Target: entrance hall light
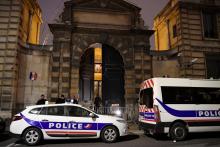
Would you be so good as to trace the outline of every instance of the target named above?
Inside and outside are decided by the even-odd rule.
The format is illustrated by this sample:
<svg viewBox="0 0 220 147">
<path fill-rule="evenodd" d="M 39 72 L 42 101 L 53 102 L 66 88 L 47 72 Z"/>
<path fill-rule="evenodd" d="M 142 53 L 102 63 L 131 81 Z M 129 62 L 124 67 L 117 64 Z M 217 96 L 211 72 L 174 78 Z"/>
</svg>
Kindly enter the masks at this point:
<svg viewBox="0 0 220 147">
<path fill-rule="evenodd" d="M 94 63 L 102 63 L 102 49 L 100 48 L 95 48 L 94 51 Z"/>
<path fill-rule="evenodd" d="M 102 81 L 102 49 L 100 48 L 95 48 L 94 51 L 94 80 L 97 81 Z"/>
</svg>

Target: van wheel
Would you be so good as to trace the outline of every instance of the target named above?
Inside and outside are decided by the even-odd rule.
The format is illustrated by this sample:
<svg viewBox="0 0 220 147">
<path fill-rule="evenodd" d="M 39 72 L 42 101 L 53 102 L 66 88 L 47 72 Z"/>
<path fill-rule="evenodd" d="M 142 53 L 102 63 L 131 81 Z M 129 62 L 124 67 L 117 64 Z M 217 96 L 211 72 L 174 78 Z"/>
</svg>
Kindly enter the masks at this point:
<svg viewBox="0 0 220 147">
<path fill-rule="evenodd" d="M 105 128 L 104 128 L 101 133 L 101 138 L 104 142 L 108 143 L 112 143 L 116 141 L 119 135 L 118 130 L 113 126 L 109 126 Z"/>
<path fill-rule="evenodd" d="M 170 129 L 170 136 L 173 140 L 180 141 L 185 139 L 188 133 L 188 131 L 186 127 L 183 123 L 178 122 L 174 124 L 173 124 Z"/>
<path fill-rule="evenodd" d="M 41 141 L 42 135 L 41 131 L 39 129 L 35 128 L 29 128 L 22 134 L 22 138 L 25 143 L 26 144 L 30 146 L 36 145 Z"/>
</svg>

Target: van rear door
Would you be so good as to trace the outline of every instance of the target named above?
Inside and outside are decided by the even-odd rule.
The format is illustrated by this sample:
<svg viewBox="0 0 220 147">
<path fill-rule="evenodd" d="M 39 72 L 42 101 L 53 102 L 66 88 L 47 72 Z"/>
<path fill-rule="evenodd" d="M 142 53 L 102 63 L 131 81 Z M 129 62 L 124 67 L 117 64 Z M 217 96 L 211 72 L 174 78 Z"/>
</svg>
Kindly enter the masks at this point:
<svg viewBox="0 0 220 147">
<path fill-rule="evenodd" d="M 153 88 L 146 88 L 148 89 L 143 89 L 140 93 L 140 98 L 139 113 L 139 121 L 155 121 L 155 112 L 153 106 Z"/>
</svg>

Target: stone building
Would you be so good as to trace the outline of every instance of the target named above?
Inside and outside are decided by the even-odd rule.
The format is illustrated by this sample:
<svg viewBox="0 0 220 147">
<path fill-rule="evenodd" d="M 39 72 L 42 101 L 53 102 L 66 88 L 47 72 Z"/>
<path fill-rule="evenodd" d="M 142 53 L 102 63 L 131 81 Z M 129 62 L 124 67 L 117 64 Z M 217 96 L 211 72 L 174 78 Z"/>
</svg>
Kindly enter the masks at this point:
<svg viewBox="0 0 220 147">
<path fill-rule="evenodd" d="M 149 39 L 153 32 L 145 27 L 142 19 L 140 15 L 140 8 L 123 0 L 72 0 L 65 2 L 65 7 L 60 18 L 60 22 L 54 24 L 50 24 L 49 26 L 54 36 L 52 59 L 52 67 L 51 80 L 52 84 L 51 88 L 51 97 L 53 101 L 63 93 L 66 97 L 79 96 L 81 102 L 85 102 L 91 104 L 96 96 L 100 96 L 102 99 L 102 104 L 108 106 L 111 104 L 118 104 L 121 106 L 134 103 L 138 97 L 139 85 L 143 80 L 152 77 L 151 56 L 148 55 L 150 47 Z"/>
<path fill-rule="evenodd" d="M 154 54 L 154 73 L 161 76 L 165 73 L 169 74 L 173 77 L 179 77 L 202 78 L 220 78 L 220 65 L 219 67 L 220 59 L 220 0 L 170 0 L 166 6 L 162 10 L 155 18 L 154 21 L 155 39 L 156 51 L 162 51 L 162 52 Z M 164 67 L 159 72 L 157 67 L 163 63 Z M 170 70 L 171 67 L 174 70 Z"/>
<path fill-rule="evenodd" d="M 32 103 L 38 99 L 40 95 L 39 93 L 43 92 L 47 93 L 46 89 L 48 86 L 49 76 L 44 76 L 44 79 L 40 79 L 42 74 L 43 76 L 45 68 L 49 70 L 49 66 L 50 52 L 49 47 L 37 46 L 30 44 L 38 44 L 39 42 L 40 26 L 42 22 L 41 14 L 41 10 L 36 0 L 0 0 L 0 115 L 6 117 L 11 117 L 11 112 L 15 109 L 22 109 L 27 104 Z M 37 72 L 38 76 L 38 80 L 32 82 L 29 79 L 29 75 L 31 71 L 33 72 Z M 41 51 L 45 48 L 49 48 L 46 51 Z"/>
</svg>

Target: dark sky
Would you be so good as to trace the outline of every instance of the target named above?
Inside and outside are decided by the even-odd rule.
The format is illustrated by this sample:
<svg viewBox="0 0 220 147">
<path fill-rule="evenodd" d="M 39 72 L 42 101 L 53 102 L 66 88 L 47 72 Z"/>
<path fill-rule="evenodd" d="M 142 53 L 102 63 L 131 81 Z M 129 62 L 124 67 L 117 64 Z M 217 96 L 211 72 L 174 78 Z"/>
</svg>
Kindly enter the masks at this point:
<svg viewBox="0 0 220 147">
<path fill-rule="evenodd" d="M 52 36 L 49 29 L 47 25 L 49 23 L 54 22 L 54 19 L 58 17 L 61 12 L 63 8 L 63 3 L 69 0 L 38 0 L 42 10 L 43 19 L 43 23 L 41 31 L 41 42 L 42 44 L 47 35 L 49 39 L 47 42 L 51 44 L 51 40 Z M 169 0 L 126 0 L 136 5 L 142 9 L 141 14 L 145 22 L 145 25 L 149 26 L 150 29 L 154 28 L 153 27 L 153 19 L 160 11 L 166 4 Z M 154 46 L 153 37 L 151 37 L 151 45 Z"/>
</svg>

